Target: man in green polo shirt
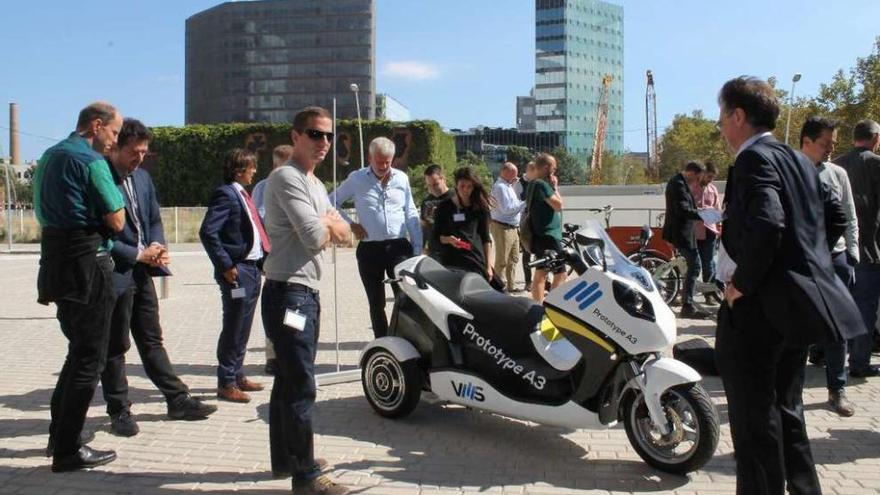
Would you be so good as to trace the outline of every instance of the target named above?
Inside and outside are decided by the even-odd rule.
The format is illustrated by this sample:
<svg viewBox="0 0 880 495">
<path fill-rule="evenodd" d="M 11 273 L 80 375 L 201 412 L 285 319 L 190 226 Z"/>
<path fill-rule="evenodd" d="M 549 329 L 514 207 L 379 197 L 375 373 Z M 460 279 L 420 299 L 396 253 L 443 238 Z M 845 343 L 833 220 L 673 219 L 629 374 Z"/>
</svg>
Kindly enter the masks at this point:
<svg viewBox="0 0 880 495">
<path fill-rule="evenodd" d="M 114 149 L 123 118 L 111 104 L 98 101 L 80 111 L 76 129 L 69 137 L 47 150 L 38 162 L 33 181 L 36 214 L 42 228 L 40 269 L 38 276 L 38 302 L 44 304 L 55 303 L 62 332 L 69 342 L 67 355 L 51 400 L 51 419 L 47 454 L 53 456 L 52 471 L 59 472 L 94 467 L 112 462 L 116 457 L 115 451 L 95 451 L 82 443 L 81 434 L 89 404 L 106 361 L 114 296 L 112 278 L 113 263 L 109 254 L 112 233 L 122 230 L 125 218 L 123 198 L 115 184 L 109 167 L 101 155 Z"/>
</svg>

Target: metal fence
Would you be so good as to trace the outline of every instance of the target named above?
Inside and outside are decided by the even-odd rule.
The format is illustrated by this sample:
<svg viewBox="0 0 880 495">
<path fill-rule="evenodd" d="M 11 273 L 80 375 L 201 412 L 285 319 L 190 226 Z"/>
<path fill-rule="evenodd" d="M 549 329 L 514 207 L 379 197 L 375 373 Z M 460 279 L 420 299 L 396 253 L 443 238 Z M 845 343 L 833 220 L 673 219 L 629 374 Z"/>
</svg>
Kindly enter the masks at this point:
<svg viewBox="0 0 880 495">
<path fill-rule="evenodd" d="M 167 243 L 186 243 L 199 242 L 198 232 L 207 207 L 167 207 L 160 209 Z M 10 242 L 6 231 L 7 221 L 7 214 L 11 213 L 12 243 L 38 243 L 40 239 L 40 229 L 33 209 L 14 209 L 9 211 L 3 211 L 0 227 L 0 237 L 5 245 Z M 645 225 L 658 226 L 658 219 L 662 218 L 663 208 L 627 208 L 615 208 L 609 217 L 610 225 Z M 595 212 L 595 208 L 573 207 L 563 209 L 563 222 L 582 224 L 586 219 L 595 218 L 605 223 L 605 213 Z M 354 211 L 350 211 L 352 218 L 356 218 Z"/>
</svg>

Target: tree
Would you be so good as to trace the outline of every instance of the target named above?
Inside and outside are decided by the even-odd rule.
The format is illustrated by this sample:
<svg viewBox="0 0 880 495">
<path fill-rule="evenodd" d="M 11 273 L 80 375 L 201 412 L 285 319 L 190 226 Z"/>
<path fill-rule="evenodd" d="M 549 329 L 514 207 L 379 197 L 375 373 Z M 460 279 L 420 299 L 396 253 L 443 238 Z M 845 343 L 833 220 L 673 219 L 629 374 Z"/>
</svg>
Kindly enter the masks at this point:
<svg viewBox="0 0 880 495">
<path fill-rule="evenodd" d="M 587 179 L 585 167 L 563 147 L 556 147 L 550 153 L 555 157 L 557 164 L 557 175 L 560 185 L 582 185 L 587 183 Z"/>
<path fill-rule="evenodd" d="M 870 118 L 877 120 L 880 116 L 880 37 L 877 36 L 871 53 L 866 57 L 857 58 L 855 67 L 850 70 L 847 76 L 842 69 L 833 77 L 831 83 L 821 85 L 818 96 L 809 103 L 816 114 L 825 114 L 840 122 L 838 154 L 846 153 L 852 146 L 852 129 L 859 120 Z"/>
<path fill-rule="evenodd" d="M 534 154 L 528 148 L 520 146 L 511 145 L 507 147 L 506 154 L 506 160 L 516 164 L 522 172 L 527 163 L 534 158 Z"/>
<path fill-rule="evenodd" d="M 719 178 L 726 178 L 727 169 L 732 163 L 733 159 L 720 132 L 716 127 L 715 121 L 705 118 L 700 110 L 696 110 L 690 115 L 679 114 L 674 117 L 672 124 L 663 134 L 660 140 L 660 180 L 665 181 L 673 175 L 681 170 L 686 163 L 693 160 L 704 161 L 712 161 L 719 169 Z"/>
<path fill-rule="evenodd" d="M 620 185 L 643 184 L 649 183 L 645 168 L 645 164 L 643 160 L 627 154 L 619 155 L 607 151 L 603 153 L 602 176 L 602 185 Z"/>
</svg>

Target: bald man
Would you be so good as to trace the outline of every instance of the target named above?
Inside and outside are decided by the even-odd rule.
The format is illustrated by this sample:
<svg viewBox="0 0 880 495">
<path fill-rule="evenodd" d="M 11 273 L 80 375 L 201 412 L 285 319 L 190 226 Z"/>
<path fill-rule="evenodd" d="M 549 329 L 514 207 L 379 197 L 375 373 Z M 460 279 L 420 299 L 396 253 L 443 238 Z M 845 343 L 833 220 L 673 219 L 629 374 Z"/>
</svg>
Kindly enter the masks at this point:
<svg viewBox="0 0 880 495">
<path fill-rule="evenodd" d="M 502 167 L 499 178 L 493 186 L 492 193 L 494 204 L 491 209 L 490 233 L 496 245 L 494 272 L 499 278 L 503 277 L 507 292 L 515 292 L 515 277 L 514 272 L 519 260 L 519 229 L 520 217 L 525 205 L 515 187 L 518 180 L 518 171 L 516 165 L 510 162 L 505 162 Z"/>
</svg>

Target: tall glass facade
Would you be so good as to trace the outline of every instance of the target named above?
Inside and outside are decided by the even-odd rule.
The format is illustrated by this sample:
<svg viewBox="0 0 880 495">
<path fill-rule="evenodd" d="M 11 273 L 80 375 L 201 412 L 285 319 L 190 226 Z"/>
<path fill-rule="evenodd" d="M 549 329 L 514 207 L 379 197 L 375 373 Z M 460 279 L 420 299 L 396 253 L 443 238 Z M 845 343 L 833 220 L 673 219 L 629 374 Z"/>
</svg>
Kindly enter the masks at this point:
<svg viewBox="0 0 880 495">
<path fill-rule="evenodd" d="M 598 110 L 602 93 L 602 80 L 605 74 L 612 74 L 613 80 L 610 89 L 605 149 L 620 154 L 623 150 L 623 7 L 597 0 L 536 0 L 536 72 L 535 103 L 536 125 L 538 131 L 555 131 L 563 134 L 564 145 L 569 152 L 583 158 L 589 157 L 592 153 Z"/>
<path fill-rule="evenodd" d="M 191 16 L 186 22 L 186 123 L 259 122 L 290 122 L 297 111 L 308 105 L 318 105 L 331 109 L 333 96 L 337 98 L 337 113 L 340 118 L 356 118 L 355 96 L 350 89 L 351 82 L 358 84 L 362 116 L 367 120 L 375 117 L 375 0 L 260 0 L 225 3 Z"/>
</svg>

